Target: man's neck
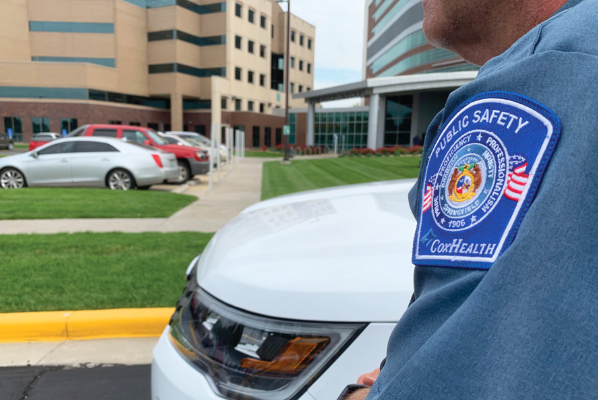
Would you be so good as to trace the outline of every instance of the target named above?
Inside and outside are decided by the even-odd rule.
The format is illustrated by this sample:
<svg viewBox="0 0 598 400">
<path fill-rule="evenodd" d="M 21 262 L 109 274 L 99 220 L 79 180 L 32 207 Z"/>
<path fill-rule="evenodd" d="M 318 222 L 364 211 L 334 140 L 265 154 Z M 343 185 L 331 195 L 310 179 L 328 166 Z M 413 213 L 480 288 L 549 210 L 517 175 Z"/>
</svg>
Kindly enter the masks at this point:
<svg viewBox="0 0 598 400">
<path fill-rule="evenodd" d="M 502 15 L 497 16 L 496 21 L 492 29 L 487 29 L 479 35 L 479 40 L 467 44 L 450 50 L 460 55 L 466 60 L 474 64 L 481 66 L 491 59 L 501 54 L 511 47 L 515 42 L 535 27 L 548 19 L 552 16 L 567 3 L 567 0 L 531 0 L 529 1 L 521 1 L 517 7 L 509 10 L 503 10 Z M 571 0 L 571 2 L 579 3 L 582 0 Z"/>
</svg>

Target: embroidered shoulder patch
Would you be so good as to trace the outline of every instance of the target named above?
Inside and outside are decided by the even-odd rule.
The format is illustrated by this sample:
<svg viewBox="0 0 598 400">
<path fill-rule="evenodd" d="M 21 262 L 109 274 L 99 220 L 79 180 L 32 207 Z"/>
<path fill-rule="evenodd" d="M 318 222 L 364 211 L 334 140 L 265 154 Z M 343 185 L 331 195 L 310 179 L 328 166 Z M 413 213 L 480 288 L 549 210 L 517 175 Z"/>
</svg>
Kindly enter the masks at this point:
<svg viewBox="0 0 598 400">
<path fill-rule="evenodd" d="M 436 139 L 427 161 L 424 184 L 422 185 L 420 214 L 413 252 L 413 264 L 488 269 L 510 245 L 516 236 L 520 224 L 532 201 L 560 136 L 560 122 L 557 116 L 541 104 L 520 95 L 504 92 L 488 92 L 475 97 L 459 107 L 451 116 L 448 123 Z"/>
</svg>

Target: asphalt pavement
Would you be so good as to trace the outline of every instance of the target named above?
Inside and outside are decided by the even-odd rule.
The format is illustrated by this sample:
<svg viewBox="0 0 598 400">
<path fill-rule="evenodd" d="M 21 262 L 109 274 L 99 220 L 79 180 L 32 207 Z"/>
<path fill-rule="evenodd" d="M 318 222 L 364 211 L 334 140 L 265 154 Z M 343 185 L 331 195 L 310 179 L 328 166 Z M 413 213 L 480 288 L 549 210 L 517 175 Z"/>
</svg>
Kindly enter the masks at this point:
<svg viewBox="0 0 598 400">
<path fill-rule="evenodd" d="M 151 392 L 150 377 L 151 365 L 125 366 L 95 366 L 89 365 L 77 368 L 67 367 L 32 367 L 0 368 L 0 399 L 7 400 L 60 400 L 64 399 L 77 400 L 150 400 Z"/>
</svg>

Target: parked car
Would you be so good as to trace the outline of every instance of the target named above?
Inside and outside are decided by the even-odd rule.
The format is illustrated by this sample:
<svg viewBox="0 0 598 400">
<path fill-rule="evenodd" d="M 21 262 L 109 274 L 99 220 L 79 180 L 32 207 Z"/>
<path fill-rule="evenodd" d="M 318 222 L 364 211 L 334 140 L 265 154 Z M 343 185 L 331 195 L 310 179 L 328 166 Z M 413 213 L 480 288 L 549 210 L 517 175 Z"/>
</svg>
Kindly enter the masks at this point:
<svg viewBox="0 0 598 400">
<path fill-rule="evenodd" d="M 153 129 L 135 126 L 117 125 L 107 125 L 93 124 L 83 126 L 72 132 L 67 136 L 71 137 L 86 136 L 119 138 L 131 142 L 142 144 L 166 151 L 174 153 L 176 157 L 179 170 L 179 175 L 176 183 L 185 183 L 195 175 L 204 174 L 209 171 L 209 154 L 201 149 L 197 148 L 189 148 L 170 144 L 166 141 Z"/>
<path fill-rule="evenodd" d="M 29 152 L 0 159 L 0 187 L 5 189 L 41 186 L 56 186 L 107 187 L 113 190 L 146 189 L 153 185 L 178 178 L 179 172 L 176 157 L 171 153 L 134 143 L 128 143 L 120 140 L 98 137 L 91 138 L 83 137 L 72 137 L 49 143 Z"/>
<path fill-rule="evenodd" d="M 395 325 L 407 308 L 413 292 L 413 270 L 411 252 L 416 224 L 407 201 L 407 194 L 415 180 L 405 180 L 352 186 L 308 192 L 271 199 L 248 208 L 217 233 L 205 249 L 187 268 L 188 281 L 171 320 L 153 351 L 152 376 L 152 400 L 276 399 L 321 400 L 336 399 L 346 385 L 354 382 L 363 373 L 377 368 L 385 356 L 388 339 Z"/>
<path fill-rule="evenodd" d="M 14 143 L 12 139 L 6 134 L 4 134 L 0 133 L 0 148 L 5 148 L 9 150 L 13 150 L 14 148 Z"/>
<path fill-rule="evenodd" d="M 211 148 L 211 140 L 205 136 L 195 132 L 177 131 L 171 131 L 164 134 L 169 135 L 174 135 L 189 141 L 193 143 L 199 143 L 203 144 L 204 148 Z M 222 144 L 214 147 L 218 147 L 220 153 L 221 161 L 225 162 L 228 157 L 228 148 Z"/>
<path fill-rule="evenodd" d="M 187 137 L 183 138 L 177 135 L 169 134 L 163 134 L 162 137 L 171 144 L 186 146 L 196 147 L 202 149 L 210 154 L 214 164 L 214 166 L 217 166 L 217 159 L 219 151 L 221 155 L 221 160 L 223 163 L 226 159 L 222 159 L 222 150 L 216 149 L 212 150 L 209 146 L 207 146 L 202 142 L 192 137 Z"/>
<path fill-rule="evenodd" d="M 29 147 L 29 151 L 31 151 L 37 148 L 54 140 L 58 139 L 62 137 L 60 134 L 56 133 L 52 133 L 48 132 L 49 133 L 42 133 L 36 134 L 30 142 Z"/>
</svg>

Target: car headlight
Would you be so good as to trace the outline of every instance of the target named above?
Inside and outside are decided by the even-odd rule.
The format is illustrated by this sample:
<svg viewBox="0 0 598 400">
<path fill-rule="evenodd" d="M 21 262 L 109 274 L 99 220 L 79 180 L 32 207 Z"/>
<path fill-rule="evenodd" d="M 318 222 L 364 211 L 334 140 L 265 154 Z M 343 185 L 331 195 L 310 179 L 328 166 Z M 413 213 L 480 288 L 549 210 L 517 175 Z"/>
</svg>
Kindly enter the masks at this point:
<svg viewBox="0 0 598 400">
<path fill-rule="evenodd" d="M 206 375 L 216 393 L 231 399 L 274 399 L 278 400 L 295 399 L 301 396 L 308 388 L 349 345 L 365 327 L 365 324 L 325 323 L 304 322 L 273 319 L 251 314 L 223 304 L 195 285 L 195 274 L 191 274 L 189 284 L 180 301 L 170 324 L 169 337 L 174 346 L 185 359 Z"/>
</svg>

